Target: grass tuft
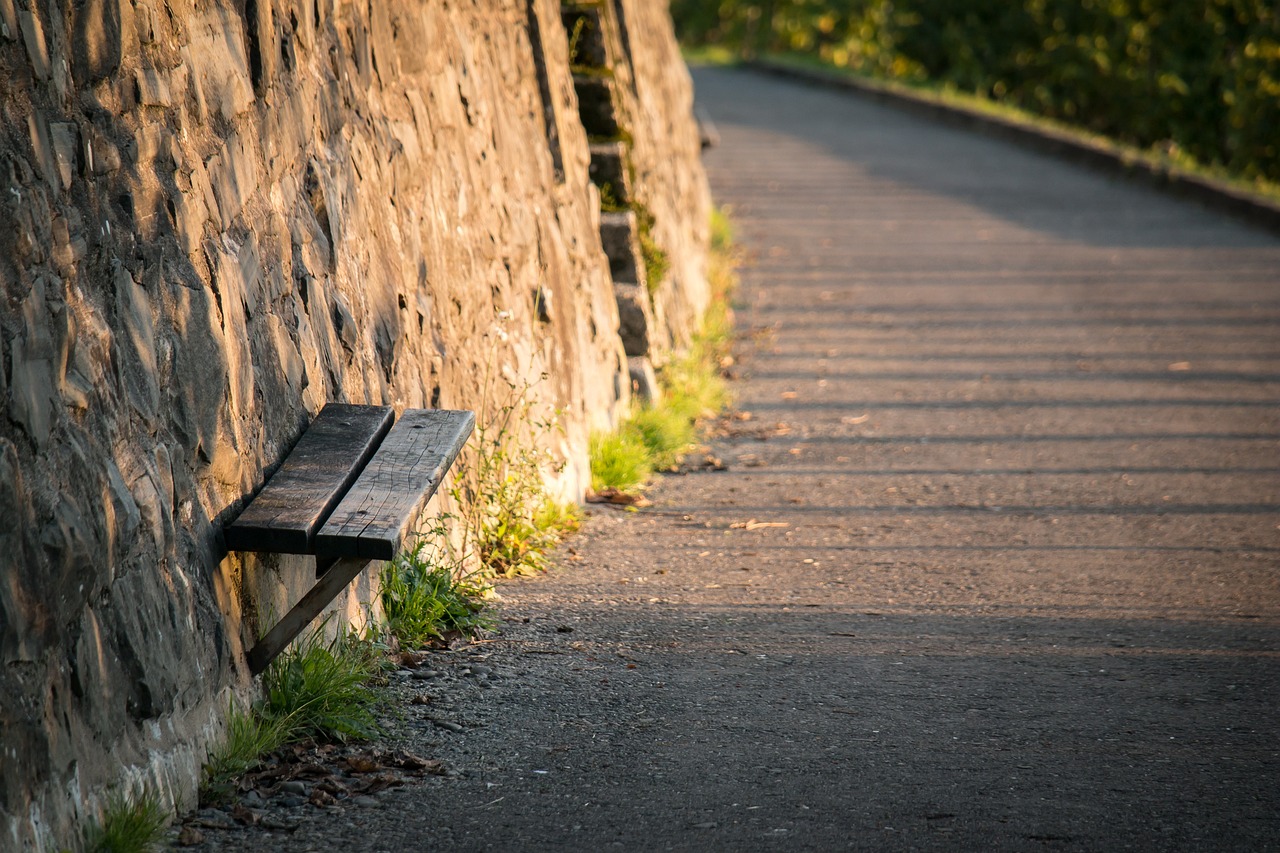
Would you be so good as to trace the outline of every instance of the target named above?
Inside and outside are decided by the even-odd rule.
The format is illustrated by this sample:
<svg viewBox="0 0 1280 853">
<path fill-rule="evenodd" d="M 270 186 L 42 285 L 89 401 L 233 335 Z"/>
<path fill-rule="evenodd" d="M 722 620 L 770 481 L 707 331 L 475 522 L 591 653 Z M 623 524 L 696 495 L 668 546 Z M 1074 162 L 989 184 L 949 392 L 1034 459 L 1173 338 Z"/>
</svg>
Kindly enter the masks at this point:
<svg viewBox="0 0 1280 853">
<path fill-rule="evenodd" d="M 548 553 L 563 536 L 578 527 L 574 510 L 559 504 L 545 490 L 545 474 L 563 471 L 564 464 L 546 447 L 548 435 L 560 430 L 558 410 L 547 415 L 538 409 L 530 393 L 533 384 L 512 382 L 495 364 L 496 351 L 486 368 L 480 399 L 488 401 L 496 384 L 505 381 L 508 391 L 497 406 L 477 412 L 476 436 L 465 451 L 451 494 L 461 509 L 459 520 L 464 540 L 456 560 L 459 565 L 478 562 L 478 577 L 513 577 L 547 570 Z"/>
<path fill-rule="evenodd" d="M 204 779 L 200 799 L 205 802 L 221 802 L 230 798 L 232 781 L 257 767 L 263 757 L 282 746 L 286 739 L 286 732 L 280 721 L 264 716 L 253 709 L 241 710 L 232 702 L 228 712 L 226 733 L 222 742 L 210 753 L 204 768 Z"/>
<path fill-rule="evenodd" d="M 654 472 L 650 453 L 638 433 L 623 429 L 618 431 L 592 434 L 589 448 L 592 490 L 598 493 L 611 489 L 626 493 L 634 492 L 640 489 Z"/>
<path fill-rule="evenodd" d="M 656 404 L 637 407 L 617 431 L 593 435 L 590 447 L 592 490 L 599 493 L 612 489 L 622 493 L 634 493 L 641 489 L 655 471 L 672 470 L 698 442 L 698 424 L 714 417 L 730 403 L 723 372 L 733 362 L 730 353 L 733 325 L 730 295 L 736 284 L 736 268 L 740 259 L 733 245 L 731 224 L 725 211 L 715 210 L 711 222 L 712 239 L 709 275 L 713 296 L 699 332 L 686 352 L 666 365 L 659 374 L 662 395 Z"/>
<path fill-rule="evenodd" d="M 259 765 L 263 757 L 283 746 L 312 738 L 323 741 L 341 741 L 370 738 L 381 731 L 375 713 L 381 701 L 371 684 L 379 676 L 383 659 L 376 646 L 349 633 L 324 642 L 322 626 L 306 638 L 295 643 L 271 663 L 262 676 L 264 698 L 243 711 L 231 704 L 224 740 L 208 754 L 199 798 L 204 803 L 222 803 L 234 797 L 234 780 Z"/>
<path fill-rule="evenodd" d="M 171 814 L 154 792 L 147 791 L 135 800 L 117 792 L 110 795 L 100 823 L 92 825 L 85 833 L 84 848 L 89 853 L 144 853 L 158 849 Z"/>
<path fill-rule="evenodd" d="M 688 412 L 672 405 L 638 407 L 623 429 L 635 434 L 646 449 L 651 468 L 656 471 L 670 470 L 677 466 L 682 458 L 695 444 L 698 437 L 694 419 L 689 416 Z"/>
<path fill-rule="evenodd" d="M 443 556 L 445 551 L 436 545 L 432 538 L 420 539 L 411 551 L 404 552 L 382 570 L 380 599 L 386 620 L 385 628 L 404 648 L 420 648 L 453 632 L 472 634 L 481 629 L 492 627 L 492 620 L 484 615 L 485 599 L 490 590 L 488 585 L 457 576 L 462 567 Z M 444 528 L 436 528 L 433 533 L 443 537 Z"/>
<path fill-rule="evenodd" d="M 263 674 L 264 699 L 261 713 L 269 720 L 279 721 L 290 742 L 310 738 L 341 742 L 350 739 L 367 739 L 380 732 L 375 713 L 379 700 L 369 684 L 381 671 L 381 658 L 373 645 L 348 635 L 340 635 L 326 644 L 317 630 L 274 660 Z"/>
</svg>

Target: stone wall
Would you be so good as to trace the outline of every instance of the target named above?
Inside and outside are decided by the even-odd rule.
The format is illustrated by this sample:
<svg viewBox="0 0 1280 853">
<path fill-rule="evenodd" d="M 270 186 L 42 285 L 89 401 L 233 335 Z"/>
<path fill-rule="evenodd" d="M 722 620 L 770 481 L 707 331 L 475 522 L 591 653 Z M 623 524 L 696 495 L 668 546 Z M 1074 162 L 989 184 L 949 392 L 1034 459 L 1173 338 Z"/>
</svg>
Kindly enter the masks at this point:
<svg viewBox="0 0 1280 853">
<path fill-rule="evenodd" d="M 46 849 L 66 845 L 111 785 L 146 783 L 180 804 L 191 804 L 200 765 L 231 698 L 249 688 L 242 656 L 260 608 L 294 598 L 313 569 L 305 559 L 226 555 L 219 534 L 326 400 L 491 410 L 508 384 L 528 383 L 540 407 L 562 409 L 563 432 L 548 436 L 566 467 L 555 487 L 572 496 L 585 487 L 587 434 L 614 422 L 628 404 L 629 384 L 610 267 L 600 241 L 599 193 L 589 184 L 589 149 L 569 68 L 568 41 L 555 0 L 475 0 L 467 3 L 364 0 L 0 0 L 0 400 L 0 767 L 0 847 Z M 646 198 L 671 271 L 653 299 L 664 313 L 664 346 L 685 341 L 706 296 L 702 272 L 707 204 L 686 78 L 662 3 L 619 0 L 628 30 L 636 182 Z M 372 573 L 335 606 L 350 615 L 372 597 Z"/>
</svg>

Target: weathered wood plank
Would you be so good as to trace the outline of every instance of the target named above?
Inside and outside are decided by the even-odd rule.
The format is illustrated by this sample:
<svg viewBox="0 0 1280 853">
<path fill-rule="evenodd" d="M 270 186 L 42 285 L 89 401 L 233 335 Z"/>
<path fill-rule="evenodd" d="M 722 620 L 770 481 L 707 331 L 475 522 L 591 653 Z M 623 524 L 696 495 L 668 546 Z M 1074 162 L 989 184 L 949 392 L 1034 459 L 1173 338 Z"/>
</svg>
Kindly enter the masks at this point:
<svg viewBox="0 0 1280 853">
<path fill-rule="evenodd" d="M 298 602 L 248 653 L 247 659 L 251 673 L 255 675 L 260 674 L 269 664 L 356 576 L 370 561 L 365 558 L 348 558 L 337 561 Z"/>
<path fill-rule="evenodd" d="M 474 428 L 475 416 L 470 411 L 407 410 L 392 429 L 356 481 L 314 538 L 317 555 L 393 559 L 404 537 L 438 487 Z"/>
<path fill-rule="evenodd" d="M 394 415 L 390 407 L 328 403 L 316 417 L 278 470 L 261 491 L 224 532 L 227 548 L 234 551 L 262 551 L 299 554 L 313 553 L 314 535 L 349 488 L 391 427 Z"/>
</svg>

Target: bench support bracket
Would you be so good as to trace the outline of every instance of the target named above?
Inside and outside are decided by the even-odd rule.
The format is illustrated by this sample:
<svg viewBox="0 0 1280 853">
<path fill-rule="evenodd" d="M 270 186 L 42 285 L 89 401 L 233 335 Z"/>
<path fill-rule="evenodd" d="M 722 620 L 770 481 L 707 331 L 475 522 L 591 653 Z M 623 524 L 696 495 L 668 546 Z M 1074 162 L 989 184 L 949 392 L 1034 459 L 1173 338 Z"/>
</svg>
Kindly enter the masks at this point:
<svg viewBox="0 0 1280 853">
<path fill-rule="evenodd" d="M 316 583 L 298 602 L 249 652 L 247 658 L 251 674 L 259 675 L 270 663 L 363 569 L 370 562 L 369 558 L 340 558 L 328 568 Z"/>
</svg>

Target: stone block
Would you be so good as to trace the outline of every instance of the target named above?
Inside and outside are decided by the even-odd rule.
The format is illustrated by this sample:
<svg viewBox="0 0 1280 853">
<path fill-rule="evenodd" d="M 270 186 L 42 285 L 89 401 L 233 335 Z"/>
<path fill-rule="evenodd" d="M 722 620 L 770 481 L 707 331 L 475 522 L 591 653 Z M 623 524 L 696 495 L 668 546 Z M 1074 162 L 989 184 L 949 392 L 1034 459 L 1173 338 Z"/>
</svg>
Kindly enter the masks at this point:
<svg viewBox="0 0 1280 853">
<path fill-rule="evenodd" d="M 50 310 L 46 300 L 48 285 L 47 279 L 39 278 L 34 283 L 21 308 L 23 334 L 14 337 L 10 357 L 10 415 L 19 424 L 38 447 L 43 447 L 48 440 L 55 414 L 55 382 L 54 375 L 55 341 L 51 326 Z"/>
<path fill-rule="evenodd" d="M 138 413 L 150 423 L 158 414 L 160 403 L 154 324 L 149 295 L 122 264 L 116 263 L 113 275 L 116 303 L 116 318 L 121 327 L 117 340 L 131 357 L 119 359 L 118 364 L 130 401 Z"/>
<path fill-rule="evenodd" d="M 612 78 L 601 75 L 573 74 L 574 87 L 577 94 L 580 119 L 584 128 L 589 136 L 610 139 L 618 136 L 620 129 L 615 99 L 615 86 Z"/>
<path fill-rule="evenodd" d="M 229 229 L 248 199 L 256 192 L 258 180 L 257 163 L 250 143 L 244 134 L 237 132 L 224 145 L 221 152 L 210 158 L 206 165 L 208 177 L 223 230 Z"/>
<path fill-rule="evenodd" d="M 107 393 L 107 370 L 110 365 L 114 338 L 110 328 L 94 308 L 83 300 L 77 299 L 68 308 L 74 312 L 74 319 L 71 324 L 74 328 L 73 345 L 69 354 L 69 362 L 59 390 L 64 403 L 76 409 L 87 410 L 94 393 Z"/>
<path fill-rule="evenodd" d="M 204 231 L 204 224 L 209 220 L 209 211 L 205 203 L 203 192 L 179 192 L 170 198 L 173 207 L 174 227 L 180 246 L 188 256 L 196 254 L 199 250 Z"/>
<path fill-rule="evenodd" d="M 19 34 L 19 28 L 14 0 L 0 0 L 0 35 L 7 39 L 16 39 Z"/>
<path fill-rule="evenodd" d="M 119 147 L 108 136 L 95 126 L 88 126 L 82 135 L 87 171 L 96 175 L 106 175 L 121 168 L 123 161 Z"/>
<path fill-rule="evenodd" d="M 49 127 L 43 115 L 37 111 L 33 111 L 28 117 L 29 138 L 36 161 L 45 180 L 50 190 L 57 191 L 60 181 L 56 158 L 54 154 L 53 142 Z"/>
<path fill-rule="evenodd" d="M 84 0 L 76 5 L 72 34 L 73 57 L 75 74 L 81 83 L 96 81 L 109 76 L 119 67 L 127 40 L 132 36 L 134 30 L 133 15 L 133 4 L 124 0 Z"/>
<path fill-rule="evenodd" d="M 611 277 L 615 283 L 627 283 L 638 284 L 645 281 L 645 271 L 639 242 L 636 215 L 631 211 L 602 213 L 600 223 L 601 242 L 609 261 Z"/>
<path fill-rule="evenodd" d="M 189 24 L 190 42 L 183 50 L 184 63 L 191 69 L 198 110 L 203 121 L 216 114 L 230 122 L 254 102 L 242 20 L 233 7 L 219 5 L 203 10 Z"/>
<path fill-rule="evenodd" d="M 600 189 L 603 201 L 626 205 L 633 200 L 631 181 L 627 164 L 627 147 L 623 142 L 595 143 L 590 146 L 590 157 L 589 174 L 591 181 Z M 603 198 L 606 192 L 609 198 Z"/>
<path fill-rule="evenodd" d="M 143 44 L 152 44 L 156 41 L 155 18 L 155 12 L 151 7 L 143 5 L 136 8 L 136 31 L 139 41 Z"/>
<path fill-rule="evenodd" d="M 88 245 L 80 212 L 75 208 L 66 208 L 66 215 L 56 215 L 51 224 L 52 243 L 50 248 L 52 259 L 60 274 L 68 276 L 74 273 L 76 266 L 85 256 L 88 250 Z"/>
<path fill-rule="evenodd" d="M 135 82 L 136 96 L 139 103 L 144 106 L 168 107 L 172 105 L 173 99 L 169 83 L 168 75 L 153 68 L 140 68 L 135 73 Z"/>
<path fill-rule="evenodd" d="M 52 152 L 56 167 L 63 189 L 69 189 L 77 167 L 77 151 L 79 144 L 78 128 L 74 123 L 64 122 L 57 122 L 50 125 L 50 134 L 52 146 Z"/>
<path fill-rule="evenodd" d="M 188 468 L 202 458 L 211 458 L 217 441 L 219 414 L 224 407 L 228 376 L 226 357 L 220 345 L 221 338 L 216 300 L 207 288 L 193 288 L 173 283 L 169 285 L 176 342 L 171 382 L 165 385 L 170 422 L 188 454 L 182 465 Z"/>
<path fill-rule="evenodd" d="M 31 622 L 39 618 L 40 604 L 31 597 L 27 576 L 38 569 L 27 553 L 27 534 L 33 526 L 31 501 L 25 486 L 17 449 L 13 442 L 0 436 L 0 517 L 6 518 L 6 523 L 0 526 L 0 575 L 7 581 L 0 585 L 0 664 L 7 666 L 22 660 L 37 659 L 43 639 L 39 632 L 32 630 Z M 0 729 L 7 729 L 10 717 Z M 12 753 L 5 753 L 8 760 L 12 758 Z"/>
<path fill-rule="evenodd" d="M 631 385 L 632 397 L 638 399 L 647 404 L 655 404 L 661 396 L 660 388 L 652 362 L 648 357 L 639 356 L 627 358 L 627 364 Z"/>
<path fill-rule="evenodd" d="M 27 10 L 20 10 L 19 15 L 24 44 L 32 70 L 37 79 L 45 82 L 49 79 L 51 71 L 50 57 L 42 23 L 39 18 L 34 12 Z"/>
<path fill-rule="evenodd" d="M 622 341 L 625 354 L 629 357 L 647 356 L 652 348 L 655 329 L 651 301 L 647 291 L 641 284 L 615 283 L 614 289 L 619 318 L 619 335 Z"/>
<path fill-rule="evenodd" d="M 259 0 L 252 5 L 255 16 L 245 22 L 250 30 L 250 72 L 256 76 L 256 82 L 260 91 L 268 88 L 276 73 L 280 50 L 273 15 L 273 4 L 267 0 Z"/>
</svg>

